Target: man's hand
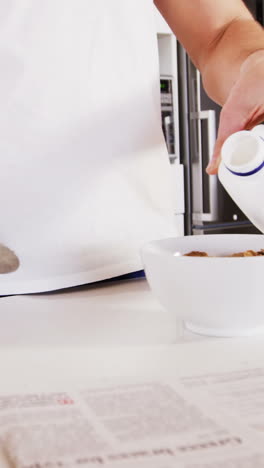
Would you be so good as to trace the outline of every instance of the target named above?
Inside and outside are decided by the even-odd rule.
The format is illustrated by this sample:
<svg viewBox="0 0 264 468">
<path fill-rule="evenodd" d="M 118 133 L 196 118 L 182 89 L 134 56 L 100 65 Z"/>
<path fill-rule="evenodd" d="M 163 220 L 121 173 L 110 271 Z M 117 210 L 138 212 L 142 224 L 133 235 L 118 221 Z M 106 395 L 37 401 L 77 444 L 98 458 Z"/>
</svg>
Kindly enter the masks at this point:
<svg viewBox="0 0 264 468">
<path fill-rule="evenodd" d="M 194 63 L 200 71 L 206 92 L 213 100 L 222 106 L 218 135 L 213 158 L 207 169 L 208 174 L 216 174 L 219 167 L 221 147 L 226 138 L 233 133 L 240 130 L 249 129 L 264 121 L 264 32 L 262 27 L 255 21 L 242 0 L 188 0 L 153 0 L 171 27 L 178 39 L 183 45 Z"/>
<path fill-rule="evenodd" d="M 226 138 L 237 131 L 250 129 L 264 121 L 264 50 L 259 50 L 248 57 L 241 66 L 240 73 L 238 79 L 231 90 L 229 95 L 223 107 L 220 117 L 220 123 L 218 133 L 218 137 L 215 146 L 213 157 L 206 170 L 208 174 L 216 174 L 221 160 L 221 148 Z"/>
<path fill-rule="evenodd" d="M 0 274 L 10 273 L 13 272 L 18 269 L 19 265 L 19 260 L 15 253 L 3 244 L 0 244 Z M 1 294 L 1 289 L 0 292 Z"/>
</svg>

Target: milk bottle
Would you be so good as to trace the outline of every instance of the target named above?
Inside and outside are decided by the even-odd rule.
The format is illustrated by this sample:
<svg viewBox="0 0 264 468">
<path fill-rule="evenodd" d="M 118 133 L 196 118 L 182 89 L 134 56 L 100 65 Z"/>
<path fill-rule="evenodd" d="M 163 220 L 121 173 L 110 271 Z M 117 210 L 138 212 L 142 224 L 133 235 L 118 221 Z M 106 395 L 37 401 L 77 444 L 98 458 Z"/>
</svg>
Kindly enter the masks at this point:
<svg viewBox="0 0 264 468">
<path fill-rule="evenodd" d="M 258 125 L 250 131 L 239 131 L 228 137 L 223 146 L 221 154 L 222 158 L 219 168 L 218 175 L 220 181 L 231 197 L 243 212 L 260 231 L 264 232 L 264 125 Z"/>
</svg>

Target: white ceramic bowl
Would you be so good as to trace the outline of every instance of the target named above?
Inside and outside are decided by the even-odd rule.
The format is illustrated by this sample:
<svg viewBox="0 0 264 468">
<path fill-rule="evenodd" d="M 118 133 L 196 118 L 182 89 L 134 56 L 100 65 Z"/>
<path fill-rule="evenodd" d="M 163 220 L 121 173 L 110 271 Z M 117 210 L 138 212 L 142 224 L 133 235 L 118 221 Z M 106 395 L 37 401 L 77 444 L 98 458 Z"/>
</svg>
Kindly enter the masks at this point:
<svg viewBox="0 0 264 468">
<path fill-rule="evenodd" d="M 190 236 L 165 239 L 151 242 L 144 246 L 141 253 L 148 282 L 155 296 L 164 307 L 174 313 L 177 318 L 183 320 L 187 328 L 196 333 L 214 336 L 247 336 L 259 333 L 264 333 L 264 256 L 225 258 L 221 256 L 243 251 L 264 249 L 264 236 L 252 234 L 230 234 L 216 235 L 210 235 Z M 183 255 L 191 251 L 204 251 L 215 257 L 210 258 L 200 257 L 189 257 Z"/>
</svg>

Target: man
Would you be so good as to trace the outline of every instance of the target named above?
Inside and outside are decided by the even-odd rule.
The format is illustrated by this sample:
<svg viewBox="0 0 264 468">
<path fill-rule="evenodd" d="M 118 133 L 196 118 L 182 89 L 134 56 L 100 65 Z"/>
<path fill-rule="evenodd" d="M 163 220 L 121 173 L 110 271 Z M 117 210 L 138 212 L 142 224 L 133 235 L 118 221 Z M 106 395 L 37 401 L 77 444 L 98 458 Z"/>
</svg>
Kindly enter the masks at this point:
<svg viewBox="0 0 264 468">
<path fill-rule="evenodd" d="M 173 185 L 170 180 L 170 169 L 160 123 L 159 78 L 153 5 L 151 0 L 44 0 L 11 1 L 0 0 L 0 99 L 1 105 L 0 128 L 0 208 L 1 216 L 0 241 L 17 254 L 20 266 L 14 271 L 0 275 L 0 295 L 45 291 L 102 280 L 142 269 L 140 247 L 151 239 L 178 235 L 174 225 L 173 200 Z M 264 33 L 240 0 L 156 0 L 157 6 L 200 70 L 208 94 L 223 106 L 216 151 L 207 173 L 217 172 L 221 144 L 228 135 L 243 128 L 249 128 L 263 120 L 264 92 Z"/>
</svg>

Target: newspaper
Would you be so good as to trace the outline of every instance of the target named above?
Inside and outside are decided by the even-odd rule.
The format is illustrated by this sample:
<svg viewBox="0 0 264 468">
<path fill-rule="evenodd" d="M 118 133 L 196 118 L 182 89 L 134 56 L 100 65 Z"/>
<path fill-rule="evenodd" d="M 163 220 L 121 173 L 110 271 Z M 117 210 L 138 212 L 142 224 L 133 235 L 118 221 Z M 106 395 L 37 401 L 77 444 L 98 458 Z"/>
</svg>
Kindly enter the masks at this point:
<svg viewBox="0 0 264 468">
<path fill-rule="evenodd" d="M 264 462 L 264 367 L 251 367 L 224 372 L 199 373 L 172 378 L 162 377 L 158 379 L 128 378 L 92 382 L 84 387 L 58 391 L 0 394 L 0 435 L 2 455 L 1 467 L 24 468 L 79 468 L 83 467 L 132 468 L 264 468 Z"/>
</svg>

